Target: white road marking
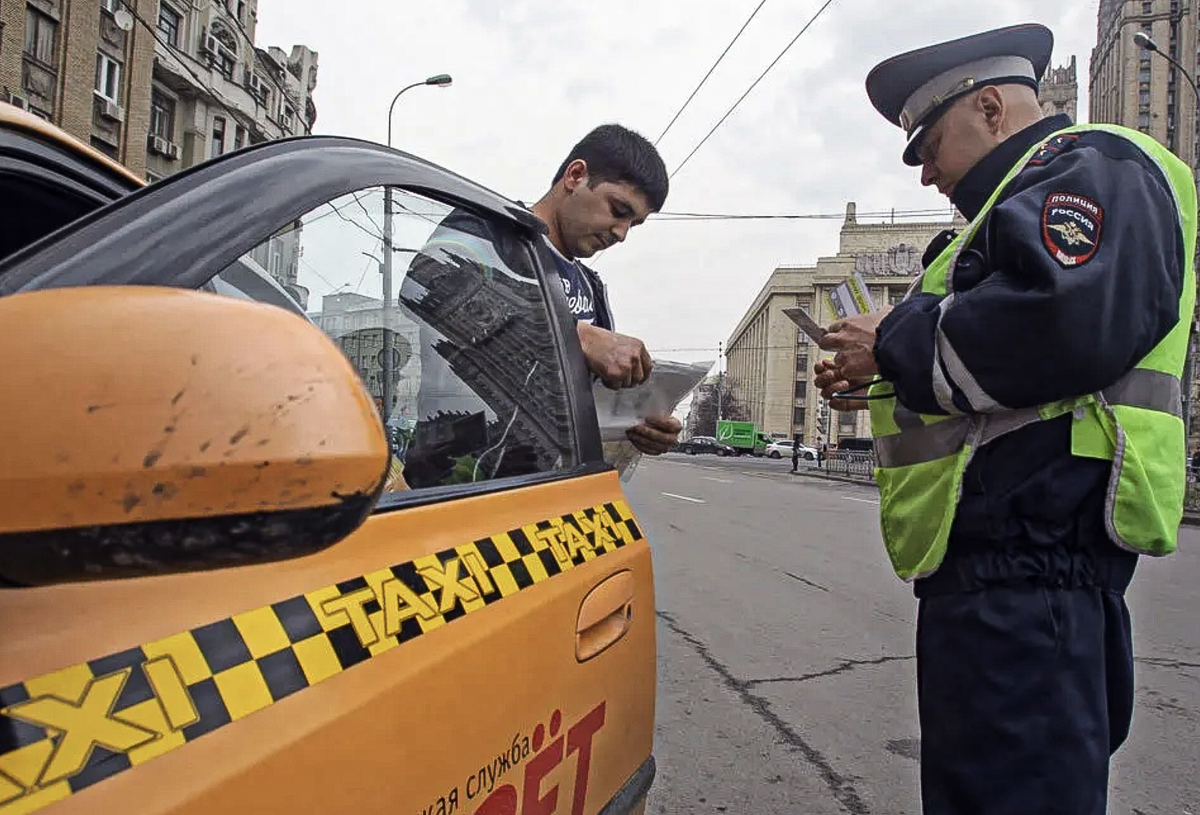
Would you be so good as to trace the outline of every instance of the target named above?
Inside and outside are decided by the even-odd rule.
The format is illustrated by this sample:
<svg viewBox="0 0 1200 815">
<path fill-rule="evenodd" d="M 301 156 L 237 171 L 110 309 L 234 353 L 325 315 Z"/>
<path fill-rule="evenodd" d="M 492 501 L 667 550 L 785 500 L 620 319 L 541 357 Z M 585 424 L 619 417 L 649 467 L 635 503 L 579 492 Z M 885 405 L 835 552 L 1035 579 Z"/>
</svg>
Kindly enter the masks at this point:
<svg viewBox="0 0 1200 815">
<path fill-rule="evenodd" d="M 842 496 L 844 500 L 847 500 L 860 502 L 874 504 L 879 504 L 879 501 L 875 499 L 868 499 L 849 496 Z"/>
<path fill-rule="evenodd" d="M 730 484 L 735 483 L 731 480 L 717 478 L 708 476 L 704 476 L 703 479 L 720 483 L 726 484 Z"/>
<path fill-rule="evenodd" d="M 705 504 L 706 501 L 681 495 L 671 493 L 663 492 L 661 494 L 662 496 L 699 504 Z"/>
</svg>

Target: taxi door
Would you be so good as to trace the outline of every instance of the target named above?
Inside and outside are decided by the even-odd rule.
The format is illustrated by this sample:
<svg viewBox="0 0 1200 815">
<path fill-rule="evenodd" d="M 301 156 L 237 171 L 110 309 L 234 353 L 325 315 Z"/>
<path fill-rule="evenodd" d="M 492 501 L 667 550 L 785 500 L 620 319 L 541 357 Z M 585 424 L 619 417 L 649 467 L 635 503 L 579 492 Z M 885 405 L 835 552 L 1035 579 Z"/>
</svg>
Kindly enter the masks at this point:
<svg viewBox="0 0 1200 815">
<path fill-rule="evenodd" d="M 208 163 L 119 200 L 0 266 L 0 295 L 59 286 L 130 284 L 195 288 L 273 303 L 317 324 L 351 360 L 379 406 L 395 450 L 389 488 L 359 530 L 320 553 L 264 564 L 50 586 L 0 588 L 0 813 L 375 812 L 421 815 L 610 815 L 641 810 L 654 773 L 655 614 L 649 545 L 602 453 L 588 375 L 559 283 L 538 259 L 536 222 L 516 204 L 426 162 L 364 142 L 322 137 L 265 144 Z M 201 445 L 250 446 L 269 436 L 272 416 L 212 439 Z M 220 418 L 191 414 L 185 383 L 173 403 L 179 422 L 216 422 Z M 306 397 L 280 392 L 276 415 Z M 143 467 L 156 466 L 147 451 L 129 451 Z M 304 479 L 295 477 L 280 489 L 304 492 Z M 266 507 L 245 524 L 271 524 Z"/>
</svg>

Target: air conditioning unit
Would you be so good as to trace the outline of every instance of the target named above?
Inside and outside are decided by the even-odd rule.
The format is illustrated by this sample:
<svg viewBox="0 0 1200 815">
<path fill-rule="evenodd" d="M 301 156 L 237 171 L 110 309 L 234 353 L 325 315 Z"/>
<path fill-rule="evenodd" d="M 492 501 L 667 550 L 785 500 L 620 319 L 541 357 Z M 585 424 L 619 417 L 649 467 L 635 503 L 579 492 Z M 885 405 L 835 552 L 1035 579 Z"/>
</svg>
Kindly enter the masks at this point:
<svg viewBox="0 0 1200 815">
<path fill-rule="evenodd" d="M 111 120 L 119 122 L 124 122 L 125 118 L 125 110 L 118 104 L 110 99 L 100 98 L 99 112 L 102 117 Z"/>
<path fill-rule="evenodd" d="M 7 101 L 11 104 L 23 110 L 29 110 L 29 102 L 27 98 L 13 93 L 7 93 Z"/>
<path fill-rule="evenodd" d="M 160 155 L 172 160 L 179 158 L 179 147 L 168 139 L 154 134 L 150 134 L 147 141 L 147 145 L 150 152 Z"/>
<path fill-rule="evenodd" d="M 264 81 L 256 74 L 248 71 L 248 88 L 253 95 L 261 101 L 265 98 L 266 90 Z"/>
</svg>

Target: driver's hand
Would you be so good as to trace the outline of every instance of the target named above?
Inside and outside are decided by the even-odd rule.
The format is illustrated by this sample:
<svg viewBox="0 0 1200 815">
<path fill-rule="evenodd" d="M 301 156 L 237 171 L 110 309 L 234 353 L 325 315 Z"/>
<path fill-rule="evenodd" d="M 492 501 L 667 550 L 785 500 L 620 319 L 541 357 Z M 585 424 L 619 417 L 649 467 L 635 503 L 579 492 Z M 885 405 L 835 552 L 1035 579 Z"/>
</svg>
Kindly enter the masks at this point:
<svg viewBox="0 0 1200 815">
<path fill-rule="evenodd" d="M 653 365 L 650 355 L 641 340 L 597 327 L 585 322 L 577 322 L 577 331 L 589 368 L 611 389 L 629 388 L 642 384 L 648 379 Z"/>
</svg>

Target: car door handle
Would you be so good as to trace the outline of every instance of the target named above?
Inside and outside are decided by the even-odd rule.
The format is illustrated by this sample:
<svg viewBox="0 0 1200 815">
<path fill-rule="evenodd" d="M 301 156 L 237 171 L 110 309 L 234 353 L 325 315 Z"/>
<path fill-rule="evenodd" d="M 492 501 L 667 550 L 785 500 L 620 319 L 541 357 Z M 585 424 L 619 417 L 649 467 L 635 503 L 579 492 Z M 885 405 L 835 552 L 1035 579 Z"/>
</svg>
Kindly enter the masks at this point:
<svg viewBox="0 0 1200 815">
<path fill-rule="evenodd" d="M 633 613 L 634 577 L 632 571 L 624 570 L 609 577 L 592 589 L 582 602 L 577 622 L 576 647 L 577 660 L 581 662 L 591 659 L 623 638 L 630 628 Z"/>
</svg>

